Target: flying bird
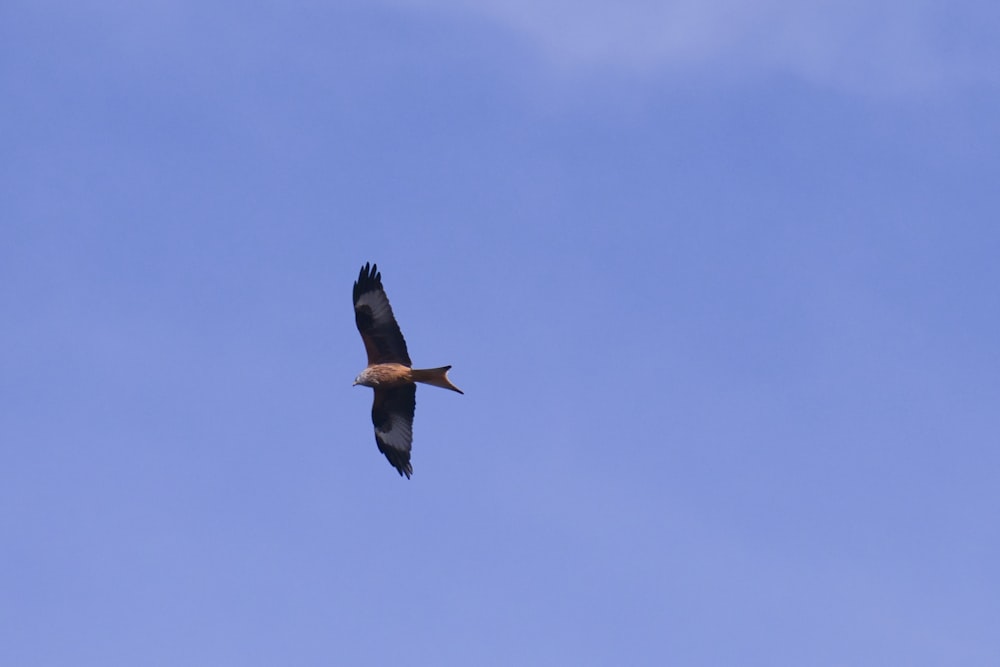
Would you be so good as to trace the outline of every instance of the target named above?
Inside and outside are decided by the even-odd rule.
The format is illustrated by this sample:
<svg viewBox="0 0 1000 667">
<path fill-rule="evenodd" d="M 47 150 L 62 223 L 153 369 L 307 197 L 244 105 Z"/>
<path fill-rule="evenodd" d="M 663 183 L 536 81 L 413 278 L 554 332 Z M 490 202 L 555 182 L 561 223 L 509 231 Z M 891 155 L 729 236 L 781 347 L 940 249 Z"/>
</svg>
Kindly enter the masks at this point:
<svg viewBox="0 0 1000 667">
<path fill-rule="evenodd" d="M 378 448 L 400 474 L 410 478 L 412 471 L 410 457 L 417 382 L 444 388 L 463 394 L 449 379 L 447 373 L 451 366 L 428 369 L 414 369 L 406 348 L 406 344 L 383 287 L 377 266 L 365 263 L 353 288 L 353 298 L 356 323 L 367 353 L 368 365 L 354 380 L 354 384 L 373 388 L 374 396 L 371 416 Z"/>
</svg>

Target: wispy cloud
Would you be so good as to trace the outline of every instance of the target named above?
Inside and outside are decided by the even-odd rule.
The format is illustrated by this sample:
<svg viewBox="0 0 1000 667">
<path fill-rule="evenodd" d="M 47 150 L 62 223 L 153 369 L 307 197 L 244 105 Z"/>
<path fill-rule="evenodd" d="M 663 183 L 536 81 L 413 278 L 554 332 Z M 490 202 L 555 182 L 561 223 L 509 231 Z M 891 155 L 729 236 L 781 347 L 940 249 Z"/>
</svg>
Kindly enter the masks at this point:
<svg viewBox="0 0 1000 667">
<path fill-rule="evenodd" d="M 990 36 L 1000 25 L 1000 17 L 989 3 L 962 2 L 946 3 L 923 0 L 754 0 L 405 0 L 385 0 L 395 5 L 435 11 L 459 12 L 494 21 L 533 40 L 554 65 L 562 67 L 597 66 L 643 71 L 684 70 L 711 70 L 728 74 L 778 73 L 801 77 L 815 84 L 862 92 L 883 93 L 918 92 L 956 85 L 997 82 L 997 62 L 1000 52 Z"/>
</svg>

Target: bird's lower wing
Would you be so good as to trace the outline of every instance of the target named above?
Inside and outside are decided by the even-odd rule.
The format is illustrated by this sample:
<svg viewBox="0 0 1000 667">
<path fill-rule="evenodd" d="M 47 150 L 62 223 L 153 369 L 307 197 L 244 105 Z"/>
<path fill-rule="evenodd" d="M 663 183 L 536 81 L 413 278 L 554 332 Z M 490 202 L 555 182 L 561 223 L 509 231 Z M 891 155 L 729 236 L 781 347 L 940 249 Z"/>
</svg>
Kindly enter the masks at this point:
<svg viewBox="0 0 1000 667">
<path fill-rule="evenodd" d="M 410 455 L 412 444 L 412 427 L 415 411 L 415 385 L 404 385 L 396 387 L 374 390 L 374 400 L 372 410 L 372 419 L 378 448 L 400 474 L 409 478 L 413 472 L 410 462 Z"/>
</svg>

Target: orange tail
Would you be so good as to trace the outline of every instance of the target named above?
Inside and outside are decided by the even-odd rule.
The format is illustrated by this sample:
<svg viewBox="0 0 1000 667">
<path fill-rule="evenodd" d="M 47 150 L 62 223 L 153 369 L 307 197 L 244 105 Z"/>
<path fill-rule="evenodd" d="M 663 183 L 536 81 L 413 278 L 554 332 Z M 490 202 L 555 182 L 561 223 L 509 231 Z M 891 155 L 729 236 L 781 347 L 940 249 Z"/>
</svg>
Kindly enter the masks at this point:
<svg viewBox="0 0 1000 667">
<path fill-rule="evenodd" d="M 451 390 L 461 394 L 465 394 L 460 389 L 453 385 L 447 375 L 447 371 L 451 368 L 451 365 L 432 369 L 412 369 L 412 378 L 414 382 L 419 382 Z"/>
</svg>

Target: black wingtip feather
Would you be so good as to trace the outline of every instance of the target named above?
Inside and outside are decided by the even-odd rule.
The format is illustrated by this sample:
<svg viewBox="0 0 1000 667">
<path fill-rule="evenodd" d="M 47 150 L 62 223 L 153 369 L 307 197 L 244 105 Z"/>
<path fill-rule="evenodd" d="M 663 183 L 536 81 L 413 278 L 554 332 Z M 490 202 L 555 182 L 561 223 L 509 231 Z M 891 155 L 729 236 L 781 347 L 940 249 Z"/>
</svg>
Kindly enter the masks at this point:
<svg viewBox="0 0 1000 667">
<path fill-rule="evenodd" d="M 405 476 L 409 480 L 413 472 L 412 466 L 410 462 L 410 452 L 401 452 L 390 447 L 383 447 L 376 437 L 379 450 L 381 451 L 392 466 L 396 469 L 400 476 Z"/>
<path fill-rule="evenodd" d="M 382 289 L 381 277 L 376 264 L 366 263 L 359 272 L 359 276 L 353 287 L 353 302 L 356 303 L 361 295 L 378 289 Z"/>
</svg>

